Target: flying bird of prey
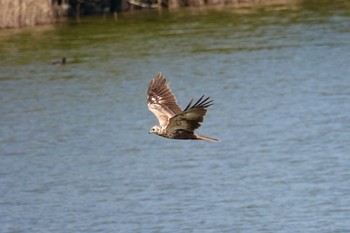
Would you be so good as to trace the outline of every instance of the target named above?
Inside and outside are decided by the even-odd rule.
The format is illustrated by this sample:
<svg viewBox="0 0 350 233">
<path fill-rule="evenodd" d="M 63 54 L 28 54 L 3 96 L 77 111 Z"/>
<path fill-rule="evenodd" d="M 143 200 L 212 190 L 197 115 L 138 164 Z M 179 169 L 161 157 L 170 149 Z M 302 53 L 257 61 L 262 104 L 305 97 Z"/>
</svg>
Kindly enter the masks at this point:
<svg viewBox="0 0 350 233">
<path fill-rule="evenodd" d="M 193 105 L 193 98 L 184 110 L 180 108 L 174 95 L 171 90 L 167 81 L 160 72 L 149 84 L 147 94 L 147 101 L 149 110 L 156 116 L 160 124 L 153 126 L 149 132 L 166 138 L 175 139 L 181 139 L 204 140 L 213 142 L 217 142 L 220 140 L 194 133 L 195 130 L 201 126 L 200 122 L 202 122 L 209 106 L 213 105 L 213 101 L 203 95 Z"/>
</svg>

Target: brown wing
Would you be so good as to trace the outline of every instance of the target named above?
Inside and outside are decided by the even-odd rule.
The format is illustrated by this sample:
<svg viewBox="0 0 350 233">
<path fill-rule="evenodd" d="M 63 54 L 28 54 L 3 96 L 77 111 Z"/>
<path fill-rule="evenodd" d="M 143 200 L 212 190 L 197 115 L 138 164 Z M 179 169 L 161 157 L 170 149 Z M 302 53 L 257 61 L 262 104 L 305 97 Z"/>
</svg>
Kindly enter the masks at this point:
<svg viewBox="0 0 350 233">
<path fill-rule="evenodd" d="M 154 113 L 159 121 L 160 125 L 165 126 L 168 124 L 170 118 L 177 114 L 181 113 L 182 111 L 178 104 L 174 95 L 170 89 L 169 84 L 160 72 L 156 77 L 156 78 L 151 81 L 148 88 L 147 95 L 147 101 L 149 110 Z"/>
<path fill-rule="evenodd" d="M 206 108 L 212 105 L 212 100 L 209 100 L 209 97 L 208 97 L 204 99 L 204 94 L 196 103 L 192 105 L 193 100 L 190 101 L 190 102 L 183 112 L 174 116 L 170 118 L 169 123 L 167 127 L 167 131 L 171 132 L 175 132 L 178 130 L 183 130 L 193 132 L 193 131 L 201 126 L 200 122 L 203 122 L 205 114 L 206 114 L 207 110 Z"/>
</svg>

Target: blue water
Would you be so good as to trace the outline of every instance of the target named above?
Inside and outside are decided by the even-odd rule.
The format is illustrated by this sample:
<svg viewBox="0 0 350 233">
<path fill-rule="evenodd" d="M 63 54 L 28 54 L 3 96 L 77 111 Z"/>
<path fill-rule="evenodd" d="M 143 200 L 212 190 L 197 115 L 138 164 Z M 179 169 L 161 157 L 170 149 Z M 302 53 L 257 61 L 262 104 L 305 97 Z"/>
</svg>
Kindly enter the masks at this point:
<svg viewBox="0 0 350 233">
<path fill-rule="evenodd" d="M 142 16 L 124 16 L 116 22 L 103 23 L 98 19 L 78 24 L 73 23 L 30 33 L 33 29 L 17 32 L 2 32 L 1 39 L 4 46 L 0 52 L 4 60 L 0 67 L 0 232 L 256 232 L 350 232 L 350 78 L 349 60 L 350 48 L 350 19 L 341 6 L 337 8 L 313 10 L 306 9 L 272 8 L 246 14 L 233 11 L 187 11 L 161 15 L 146 14 L 147 22 L 143 21 Z M 158 122 L 146 106 L 146 92 L 148 83 L 160 70 L 168 78 L 180 105 L 184 108 L 190 99 L 206 94 L 214 100 L 198 133 L 220 139 L 220 143 L 170 140 L 148 134 L 148 130 Z M 49 61 L 67 56 L 68 65 L 60 67 L 50 66 Z"/>
</svg>

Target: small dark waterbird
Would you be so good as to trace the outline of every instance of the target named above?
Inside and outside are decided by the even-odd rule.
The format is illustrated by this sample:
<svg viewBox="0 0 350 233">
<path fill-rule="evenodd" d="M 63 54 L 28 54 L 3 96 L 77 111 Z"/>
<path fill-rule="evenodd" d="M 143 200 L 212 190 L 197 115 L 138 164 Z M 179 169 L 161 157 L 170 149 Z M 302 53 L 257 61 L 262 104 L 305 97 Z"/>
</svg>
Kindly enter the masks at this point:
<svg viewBox="0 0 350 233">
<path fill-rule="evenodd" d="M 66 58 L 64 57 L 59 61 L 52 62 L 52 65 L 57 65 L 57 66 L 61 65 L 65 65 L 66 63 Z"/>
<path fill-rule="evenodd" d="M 153 126 L 149 132 L 170 139 L 181 139 L 204 140 L 212 142 L 217 142 L 220 140 L 194 133 L 195 130 L 200 127 L 209 106 L 213 105 L 213 101 L 208 97 L 201 96 L 193 105 L 193 98 L 184 110 L 180 108 L 174 95 L 171 90 L 167 81 L 160 72 L 149 84 L 147 94 L 147 101 L 149 110 L 156 116 L 160 124 Z"/>
</svg>

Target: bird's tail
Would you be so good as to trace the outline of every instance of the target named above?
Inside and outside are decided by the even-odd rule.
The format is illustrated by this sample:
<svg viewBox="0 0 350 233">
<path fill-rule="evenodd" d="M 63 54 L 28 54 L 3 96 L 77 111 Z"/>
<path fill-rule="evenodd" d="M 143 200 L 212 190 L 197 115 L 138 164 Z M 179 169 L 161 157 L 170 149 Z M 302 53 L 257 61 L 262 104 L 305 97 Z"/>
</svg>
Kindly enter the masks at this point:
<svg viewBox="0 0 350 233">
<path fill-rule="evenodd" d="M 194 135 L 198 138 L 196 139 L 204 140 L 212 142 L 220 142 L 220 140 L 216 139 L 201 135 L 197 134 Z"/>
</svg>

